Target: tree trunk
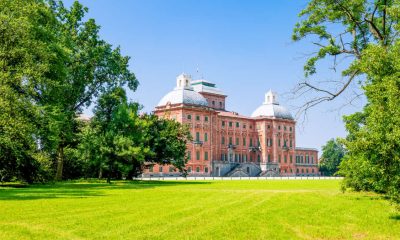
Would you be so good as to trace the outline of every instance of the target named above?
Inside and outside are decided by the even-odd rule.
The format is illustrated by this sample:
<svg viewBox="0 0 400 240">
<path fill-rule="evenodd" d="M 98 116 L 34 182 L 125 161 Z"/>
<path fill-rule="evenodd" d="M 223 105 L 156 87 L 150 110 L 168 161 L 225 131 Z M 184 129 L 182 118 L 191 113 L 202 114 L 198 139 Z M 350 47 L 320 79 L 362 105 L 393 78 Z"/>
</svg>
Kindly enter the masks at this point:
<svg viewBox="0 0 400 240">
<path fill-rule="evenodd" d="M 103 171 L 101 167 L 100 166 L 98 177 L 98 179 L 101 179 L 102 177 Z"/>
<path fill-rule="evenodd" d="M 57 181 L 61 181 L 62 179 L 63 168 L 64 156 L 64 151 L 63 146 L 64 145 L 60 144 L 57 150 L 57 169 L 55 177 L 56 182 Z"/>
</svg>

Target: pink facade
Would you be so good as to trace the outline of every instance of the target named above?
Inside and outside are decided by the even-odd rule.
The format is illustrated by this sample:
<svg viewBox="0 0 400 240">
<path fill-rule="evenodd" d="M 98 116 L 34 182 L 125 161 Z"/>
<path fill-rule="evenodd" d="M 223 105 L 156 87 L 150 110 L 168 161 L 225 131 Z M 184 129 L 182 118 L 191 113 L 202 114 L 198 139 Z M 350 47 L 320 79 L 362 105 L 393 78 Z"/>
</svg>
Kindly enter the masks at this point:
<svg viewBox="0 0 400 240">
<path fill-rule="evenodd" d="M 276 94 L 271 91 L 266 93 L 264 103 L 254 111 L 250 117 L 240 115 L 225 109 L 225 101 L 227 96 L 217 88 L 213 83 L 203 80 L 192 81 L 189 75 L 183 74 L 177 77 L 177 83 L 175 89 L 163 97 L 154 112 L 160 117 L 173 119 L 189 126 L 194 140 L 187 145 L 187 153 L 190 159 L 186 165 L 190 176 L 315 176 L 319 175 L 318 166 L 318 153 L 316 149 L 296 148 L 296 123 L 289 111 L 278 103 Z M 168 166 L 156 165 L 144 171 L 144 176 L 175 176 L 180 174 Z"/>
</svg>

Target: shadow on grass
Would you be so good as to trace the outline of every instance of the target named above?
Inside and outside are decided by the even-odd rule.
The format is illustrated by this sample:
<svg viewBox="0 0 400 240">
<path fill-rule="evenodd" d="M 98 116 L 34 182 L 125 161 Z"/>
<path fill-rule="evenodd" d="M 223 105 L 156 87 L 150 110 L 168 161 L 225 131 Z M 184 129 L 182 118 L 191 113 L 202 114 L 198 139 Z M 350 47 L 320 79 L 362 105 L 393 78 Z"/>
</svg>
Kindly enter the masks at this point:
<svg viewBox="0 0 400 240">
<path fill-rule="evenodd" d="M 116 181 L 110 184 L 105 183 L 75 182 L 63 182 L 51 184 L 36 184 L 30 185 L 24 188 L 7 188 L 0 187 L 0 201 L 5 200 L 32 200 L 41 199 L 64 198 L 85 198 L 105 196 L 108 195 L 106 191 L 119 190 L 117 189 L 135 190 L 184 185 L 196 185 L 211 184 L 211 182 L 186 182 L 164 181 Z"/>
<path fill-rule="evenodd" d="M 400 221 L 400 214 L 396 214 L 398 215 L 391 215 L 389 218 L 392 220 Z"/>
</svg>

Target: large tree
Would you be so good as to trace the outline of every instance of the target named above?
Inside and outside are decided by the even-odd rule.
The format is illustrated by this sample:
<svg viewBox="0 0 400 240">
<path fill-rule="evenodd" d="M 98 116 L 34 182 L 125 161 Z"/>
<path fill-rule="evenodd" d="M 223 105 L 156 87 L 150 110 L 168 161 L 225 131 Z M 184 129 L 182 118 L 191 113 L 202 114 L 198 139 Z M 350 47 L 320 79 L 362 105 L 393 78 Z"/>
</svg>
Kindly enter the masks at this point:
<svg viewBox="0 0 400 240">
<path fill-rule="evenodd" d="M 56 30 L 58 26 L 57 20 L 51 9 L 43 1 L 35 0 L 1 0 L 0 5 L 0 178 L 4 180 L 18 179 L 30 182 L 42 179 L 38 174 L 41 169 L 50 167 L 47 154 L 41 150 L 42 144 L 39 131 L 43 126 L 44 109 L 37 104 L 41 97 L 43 86 L 59 81 L 66 76 L 64 69 L 65 58 L 62 46 L 58 41 Z"/>
<path fill-rule="evenodd" d="M 76 124 L 76 117 L 84 108 L 89 106 L 96 97 L 110 89 L 121 86 L 125 86 L 134 91 L 137 88 L 138 82 L 133 73 L 128 69 L 129 57 L 122 56 L 119 48 L 114 48 L 108 43 L 100 38 L 99 33 L 100 26 L 96 24 L 94 19 L 83 20 L 88 9 L 82 6 L 79 2 L 75 1 L 70 9 L 65 8 L 61 1 L 55 1 L 49 0 L 49 5 L 56 16 L 59 23 L 57 30 L 58 38 L 65 52 L 67 59 L 65 63 L 65 76 L 55 83 L 50 85 L 45 85 L 42 94 L 40 104 L 46 107 L 50 114 L 48 134 L 51 138 L 48 142 L 55 154 L 57 161 L 55 180 L 61 180 L 62 176 L 64 159 L 64 149 L 69 146 L 74 135 L 74 131 Z"/>
<path fill-rule="evenodd" d="M 349 153 L 342 163 L 340 173 L 345 176 L 344 187 L 351 187 L 357 190 L 371 190 L 386 194 L 396 201 L 400 203 L 400 134 L 400 100 L 399 61 L 400 39 L 400 0 L 312 0 L 300 14 L 302 20 L 295 26 L 293 39 L 297 41 L 308 37 L 314 40 L 314 45 L 318 48 L 316 54 L 310 58 L 304 68 L 307 81 L 299 84 L 296 93 L 300 94 L 313 92 L 312 97 L 304 104 L 303 109 L 307 109 L 324 101 L 330 101 L 342 95 L 357 78 L 356 84 L 367 98 L 367 104 L 361 112 L 345 117 L 346 127 L 349 133 L 344 143 Z M 342 67 L 342 79 L 338 81 L 324 81 L 320 83 L 311 80 L 317 70 L 316 66 L 320 59 L 331 58 L 336 69 L 339 58 L 347 58 Z"/>
</svg>

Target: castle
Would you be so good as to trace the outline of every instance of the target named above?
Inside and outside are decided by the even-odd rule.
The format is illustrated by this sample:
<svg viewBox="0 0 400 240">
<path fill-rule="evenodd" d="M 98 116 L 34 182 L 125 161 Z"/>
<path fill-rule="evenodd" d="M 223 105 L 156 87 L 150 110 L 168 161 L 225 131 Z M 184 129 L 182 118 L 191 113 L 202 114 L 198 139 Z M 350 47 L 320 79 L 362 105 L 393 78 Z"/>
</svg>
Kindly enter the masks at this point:
<svg viewBox="0 0 400 240">
<path fill-rule="evenodd" d="M 320 174 L 318 168 L 318 153 L 316 149 L 296 147 L 296 122 L 289 111 L 279 104 L 276 93 L 269 91 L 265 94 L 265 101 L 252 113 L 251 117 L 243 116 L 225 109 L 226 95 L 211 82 L 202 79 L 192 81 L 191 76 L 186 74 L 180 74 L 176 80 L 176 87 L 162 98 L 156 107 L 154 113 L 160 117 L 173 119 L 189 126 L 194 140 L 187 145 L 187 155 L 189 160 L 186 166 L 189 176 L 222 176 L 235 177 L 258 176 L 316 176 Z M 180 174 L 172 167 L 165 165 L 153 165 L 144 171 L 143 176 L 176 176 Z"/>
</svg>

